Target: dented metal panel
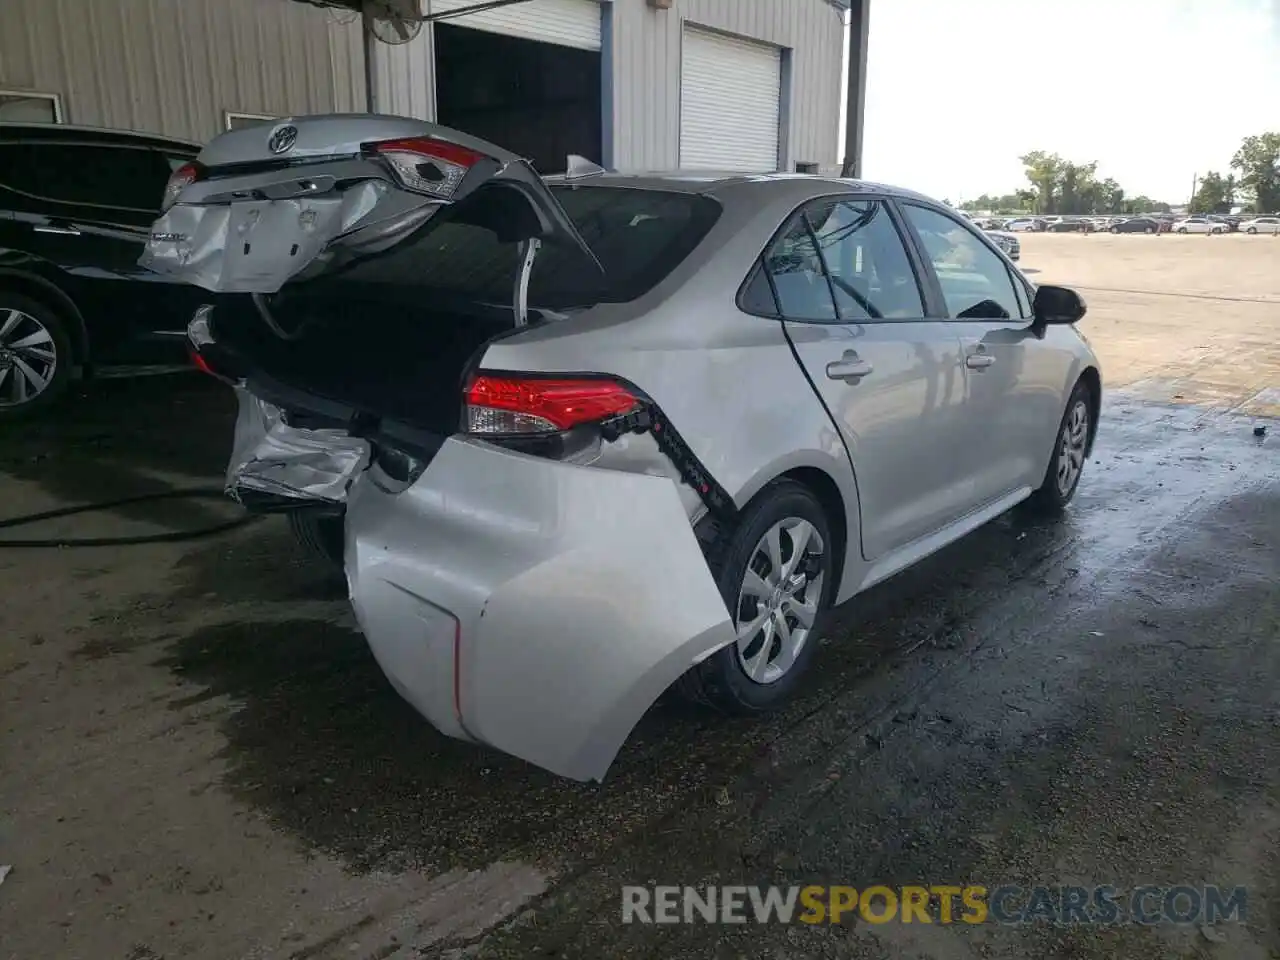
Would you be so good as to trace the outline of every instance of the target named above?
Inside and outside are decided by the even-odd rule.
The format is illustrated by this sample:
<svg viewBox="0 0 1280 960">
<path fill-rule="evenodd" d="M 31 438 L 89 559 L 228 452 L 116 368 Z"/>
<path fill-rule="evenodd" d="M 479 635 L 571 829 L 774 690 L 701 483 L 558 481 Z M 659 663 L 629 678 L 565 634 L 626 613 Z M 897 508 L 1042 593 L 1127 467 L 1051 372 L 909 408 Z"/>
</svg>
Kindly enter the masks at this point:
<svg viewBox="0 0 1280 960">
<path fill-rule="evenodd" d="M 513 453 L 477 441 L 448 439 L 418 482 L 400 493 L 382 488 L 375 469 L 353 487 L 347 510 L 347 570 L 355 612 L 377 659 L 402 695 L 444 732 L 479 740 L 561 775 L 581 780 L 601 779 L 634 725 L 662 691 L 693 665 L 734 640 L 729 617 L 688 521 L 686 510 L 671 479 L 567 464 Z"/>
</svg>

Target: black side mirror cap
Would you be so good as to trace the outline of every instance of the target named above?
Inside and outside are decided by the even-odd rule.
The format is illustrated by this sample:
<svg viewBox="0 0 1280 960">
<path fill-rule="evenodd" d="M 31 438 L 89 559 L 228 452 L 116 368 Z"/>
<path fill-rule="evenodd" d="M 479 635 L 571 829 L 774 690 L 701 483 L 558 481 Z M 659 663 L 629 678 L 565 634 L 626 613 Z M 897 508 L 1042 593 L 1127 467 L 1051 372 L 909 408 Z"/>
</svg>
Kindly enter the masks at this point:
<svg viewBox="0 0 1280 960">
<path fill-rule="evenodd" d="M 1033 303 L 1033 313 L 1036 323 L 1040 325 L 1061 324 L 1073 324 L 1081 320 L 1087 312 L 1087 306 L 1083 298 L 1073 289 L 1052 285 L 1042 285 L 1037 288 Z"/>
</svg>

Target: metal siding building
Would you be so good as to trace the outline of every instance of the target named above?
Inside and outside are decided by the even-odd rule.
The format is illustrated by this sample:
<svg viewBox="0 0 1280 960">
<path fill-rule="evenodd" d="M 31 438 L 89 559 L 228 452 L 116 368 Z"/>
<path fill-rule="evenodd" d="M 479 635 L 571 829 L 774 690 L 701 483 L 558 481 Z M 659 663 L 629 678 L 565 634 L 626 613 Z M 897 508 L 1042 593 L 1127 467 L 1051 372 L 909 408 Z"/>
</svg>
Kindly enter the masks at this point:
<svg viewBox="0 0 1280 960">
<path fill-rule="evenodd" d="M 0 89 L 59 94 L 65 122 L 153 131 L 203 141 L 225 128 L 227 111 L 268 116 L 369 110 L 435 119 L 436 113 L 434 30 L 428 26 L 413 42 L 395 47 L 367 41 L 357 14 L 286 0 L 5 0 L 0 22 Z M 675 168 L 681 159 L 682 88 L 687 30 L 696 30 L 766 45 L 779 65 L 779 100 L 760 115 L 777 116 L 777 168 L 790 170 L 803 161 L 833 171 L 838 161 L 843 45 L 841 10 L 828 0 L 673 0 L 668 10 L 644 0 L 530 0 L 505 14 L 515 25 L 504 29 L 501 11 L 449 20 L 449 24 L 536 36 L 542 23 L 565 44 L 591 44 L 593 35 L 573 22 L 583 9 L 598 17 L 602 71 L 603 163 L 624 170 Z M 458 6 L 459 0 L 423 0 L 424 13 Z M 749 109 L 738 103 L 739 116 L 753 119 Z M 696 129 L 686 117 L 685 136 Z"/>
<path fill-rule="evenodd" d="M 225 128 L 226 111 L 275 116 L 293 113 L 358 111 L 366 106 L 363 29 L 356 14 L 327 11 L 288 0 L 3 0 L 0 16 L 0 91 L 27 90 L 60 95 L 64 122 L 156 132 L 204 142 Z"/>
</svg>

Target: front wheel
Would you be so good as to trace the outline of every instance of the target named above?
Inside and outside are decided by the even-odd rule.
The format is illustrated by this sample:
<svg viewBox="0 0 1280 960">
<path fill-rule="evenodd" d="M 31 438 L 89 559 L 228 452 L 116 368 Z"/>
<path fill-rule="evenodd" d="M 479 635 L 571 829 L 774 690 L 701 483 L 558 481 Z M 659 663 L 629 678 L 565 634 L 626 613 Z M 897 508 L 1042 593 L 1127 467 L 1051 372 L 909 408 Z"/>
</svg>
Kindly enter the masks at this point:
<svg viewBox="0 0 1280 960">
<path fill-rule="evenodd" d="M 1179 228 L 1176 232 L 1180 234 L 1186 234 L 1188 233 L 1187 228 Z"/>
<path fill-rule="evenodd" d="M 821 615 L 829 608 L 837 587 L 834 581 L 836 543 L 821 504 L 806 487 L 791 481 L 782 481 L 768 487 L 747 507 L 735 531 L 714 549 L 709 561 L 738 639 L 693 668 L 679 681 L 678 690 L 687 698 L 732 714 L 764 713 L 789 699 L 816 655 Z"/>
<path fill-rule="evenodd" d="M 1074 496 L 1080 480 L 1088 449 L 1093 416 L 1091 395 L 1084 383 L 1077 383 L 1070 396 L 1056 436 L 1053 453 L 1040 486 L 1031 496 L 1029 501 L 1033 508 L 1048 514 L 1060 514 Z"/>
<path fill-rule="evenodd" d="M 1116 227 L 1111 227 L 1109 231 L 1112 234 L 1119 234 L 1120 230 Z"/>
<path fill-rule="evenodd" d="M 1259 232 L 1256 227 L 1249 227 L 1246 232 L 1251 235 L 1255 235 Z"/>
<path fill-rule="evenodd" d="M 1145 228 L 1144 232 L 1149 235 L 1153 234 L 1155 232 L 1154 228 L 1148 227 L 1146 228 Z"/>
</svg>

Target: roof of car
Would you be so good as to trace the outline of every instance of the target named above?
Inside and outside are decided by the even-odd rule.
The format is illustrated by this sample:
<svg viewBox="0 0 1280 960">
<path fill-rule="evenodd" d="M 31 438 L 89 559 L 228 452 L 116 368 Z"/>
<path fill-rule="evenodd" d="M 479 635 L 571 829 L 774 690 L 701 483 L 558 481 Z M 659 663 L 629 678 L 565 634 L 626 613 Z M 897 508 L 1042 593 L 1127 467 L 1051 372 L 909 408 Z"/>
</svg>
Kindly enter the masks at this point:
<svg viewBox="0 0 1280 960">
<path fill-rule="evenodd" d="M 171 149 L 177 148 L 195 153 L 199 151 L 199 145 L 176 138 L 141 132 L 85 126 L 61 124 L 0 121 L 0 141 L 23 139 L 35 137 L 47 142 L 115 144 Z"/>
<path fill-rule="evenodd" d="M 607 172 L 572 178 L 560 174 L 543 178 L 550 184 L 604 185 L 665 190 L 701 194 L 722 194 L 740 189 L 794 191 L 800 194 L 818 194 L 835 190 L 886 195 L 937 203 L 933 199 L 904 188 L 863 180 L 796 173 L 746 173 L 737 171 L 690 170 L 677 170 L 636 173 Z"/>
</svg>

